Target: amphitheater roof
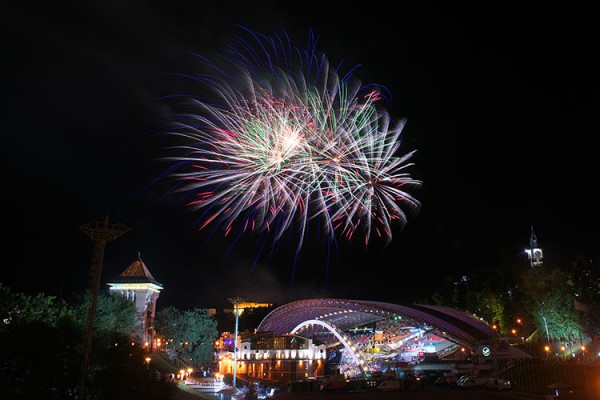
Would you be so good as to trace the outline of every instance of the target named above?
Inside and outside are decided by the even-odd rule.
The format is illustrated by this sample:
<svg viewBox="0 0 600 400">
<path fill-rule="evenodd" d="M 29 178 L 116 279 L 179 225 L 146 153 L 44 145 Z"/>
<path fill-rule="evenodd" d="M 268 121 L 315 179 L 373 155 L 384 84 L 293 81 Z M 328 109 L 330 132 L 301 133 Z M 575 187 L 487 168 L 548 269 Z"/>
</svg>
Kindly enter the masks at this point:
<svg viewBox="0 0 600 400">
<path fill-rule="evenodd" d="M 322 298 L 316 298 L 291 302 L 275 309 L 264 318 L 257 329 L 258 333 L 271 331 L 280 334 L 289 333 L 302 323 L 311 320 L 319 320 L 330 324 L 343 331 L 362 326 L 384 319 L 394 319 L 399 320 L 404 324 L 414 326 L 425 326 L 435 331 L 439 335 L 447 339 L 465 346 L 472 347 L 479 343 L 493 341 L 496 337 L 495 331 L 486 323 L 467 313 L 448 307 L 418 304 L 397 304 L 375 301 Z"/>
</svg>

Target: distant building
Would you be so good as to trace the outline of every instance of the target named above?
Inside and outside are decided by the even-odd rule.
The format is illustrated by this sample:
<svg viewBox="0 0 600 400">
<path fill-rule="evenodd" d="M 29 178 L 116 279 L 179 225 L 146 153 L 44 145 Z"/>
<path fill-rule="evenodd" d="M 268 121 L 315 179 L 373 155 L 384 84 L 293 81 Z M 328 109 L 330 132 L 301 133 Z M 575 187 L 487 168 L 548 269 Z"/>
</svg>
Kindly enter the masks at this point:
<svg viewBox="0 0 600 400">
<path fill-rule="evenodd" d="M 134 302 L 137 312 L 137 319 L 141 333 L 140 339 L 143 344 L 147 344 L 150 350 L 155 349 L 154 336 L 154 322 L 156 310 L 156 302 L 163 287 L 161 283 L 157 282 L 141 259 L 139 252 L 138 258 L 117 277 L 107 284 L 111 294 L 119 294 L 130 301 Z"/>
<path fill-rule="evenodd" d="M 237 303 L 237 306 L 238 316 L 240 316 L 245 312 L 243 311 L 247 309 L 268 308 L 272 308 L 274 304 L 270 303 L 247 302 L 242 301 L 242 302 Z M 233 309 L 223 309 L 224 313 L 229 314 L 234 314 L 235 312 L 235 308 L 231 308 Z"/>
</svg>

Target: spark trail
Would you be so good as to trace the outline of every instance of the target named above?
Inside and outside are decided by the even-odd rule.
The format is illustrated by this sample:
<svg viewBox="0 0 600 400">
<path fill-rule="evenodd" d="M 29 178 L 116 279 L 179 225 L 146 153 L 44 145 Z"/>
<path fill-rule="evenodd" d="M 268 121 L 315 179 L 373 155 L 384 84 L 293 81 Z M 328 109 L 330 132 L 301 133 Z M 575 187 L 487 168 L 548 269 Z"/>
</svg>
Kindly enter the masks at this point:
<svg viewBox="0 0 600 400">
<path fill-rule="evenodd" d="M 179 190 L 185 191 L 188 206 L 200 213 L 199 229 L 213 225 L 229 235 L 234 231 L 267 233 L 276 244 L 286 232 L 295 232 L 297 254 L 301 249 L 310 224 L 315 222 L 330 243 L 342 238 L 362 241 L 365 246 L 376 236 L 388 243 L 392 238 L 392 224 L 403 226 L 408 223 L 407 212 L 419 210 L 421 204 L 410 193 L 421 185 L 406 170 L 413 165 L 410 161 L 414 151 L 400 154 L 401 134 L 406 120 L 394 121 L 382 105 L 386 89 L 375 84 L 365 85 L 350 72 L 342 75 L 339 68 L 332 68 L 327 57 L 316 49 L 317 39 L 310 31 L 308 49 L 295 48 L 285 32 L 269 37 L 241 27 L 246 39 L 239 36 L 218 64 L 196 54 L 208 73 L 186 76 L 202 86 L 204 94 L 176 96 L 183 111 L 177 112 L 167 133 L 177 138 L 177 155 L 167 158 L 176 163 L 171 175 L 181 184 Z"/>
</svg>

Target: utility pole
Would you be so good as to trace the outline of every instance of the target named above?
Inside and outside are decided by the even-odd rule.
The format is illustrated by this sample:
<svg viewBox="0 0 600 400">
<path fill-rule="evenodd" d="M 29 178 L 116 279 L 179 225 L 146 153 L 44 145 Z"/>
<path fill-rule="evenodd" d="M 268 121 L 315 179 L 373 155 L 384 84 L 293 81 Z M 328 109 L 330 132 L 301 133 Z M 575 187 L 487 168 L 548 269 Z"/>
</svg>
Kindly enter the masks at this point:
<svg viewBox="0 0 600 400">
<path fill-rule="evenodd" d="M 109 224 L 107 214 L 103 222 L 92 222 L 79 227 L 88 237 L 94 241 L 94 246 L 89 281 L 90 305 L 88 309 L 87 321 L 83 344 L 83 361 L 81 379 L 78 400 L 85 400 L 85 387 L 92 344 L 93 331 L 94 327 L 99 289 L 105 248 L 107 243 L 116 239 L 132 229 L 121 224 Z"/>
</svg>

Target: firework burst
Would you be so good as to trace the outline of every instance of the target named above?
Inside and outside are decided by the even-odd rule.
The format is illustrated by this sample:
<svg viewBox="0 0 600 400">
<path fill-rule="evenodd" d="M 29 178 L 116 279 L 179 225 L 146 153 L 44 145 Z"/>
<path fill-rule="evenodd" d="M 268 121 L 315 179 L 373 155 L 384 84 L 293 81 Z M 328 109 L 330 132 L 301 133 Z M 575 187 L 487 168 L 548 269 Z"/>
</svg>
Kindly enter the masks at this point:
<svg viewBox="0 0 600 400">
<path fill-rule="evenodd" d="M 233 231 L 269 233 L 276 243 L 287 232 L 295 232 L 298 238 L 297 251 L 301 249 L 309 225 L 315 221 L 330 242 L 342 237 L 352 241 L 357 237 L 366 244 L 375 236 L 388 241 L 392 239 L 392 224 L 403 226 L 408 222 L 405 210 L 416 211 L 421 205 L 409 192 L 421 185 L 406 172 L 414 151 L 399 156 L 400 138 L 405 120 L 395 122 L 379 104 L 384 100 L 385 88 L 375 85 L 364 85 L 352 75 L 354 68 L 344 75 L 330 65 L 326 56 L 316 51 L 316 38 L 310 32 L 308 49 L 295 48 L 285 33 L 270 37 L 242 28 L 249 39 L 239 38 L 218 65 L 197 54 L 208 74 L 189 76 L 209 92 L 206 96 L 177 96 L 187 100 L 177 105 L 185 107 L 175 117 L 167 133 L 179 137 L 181 144 L 176 145 L 177 155 L 168 158 L 176 163 L 171 175 L 179 182 L 191 208 L 200 212 L 199 225 L 201 229 L 211 225 L 222 228 L 226 236 Z"/>
</svg>

